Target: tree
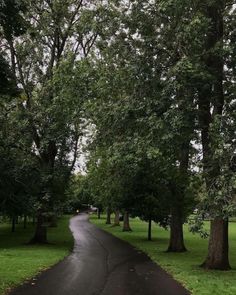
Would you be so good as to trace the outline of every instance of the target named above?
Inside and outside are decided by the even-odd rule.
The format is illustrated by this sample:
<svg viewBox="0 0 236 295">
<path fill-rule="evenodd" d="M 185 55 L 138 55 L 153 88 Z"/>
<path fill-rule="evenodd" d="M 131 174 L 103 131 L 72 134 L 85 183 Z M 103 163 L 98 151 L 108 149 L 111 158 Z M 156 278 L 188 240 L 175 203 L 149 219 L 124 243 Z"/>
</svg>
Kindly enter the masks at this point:
<svg viewBox="0 0 236 295">
<path fill-rule="evenodd" d="M 213 135 L 210 130 L 211 128 L 211 124 L 215 125 L 221 118 L 223 114 L 223 109 L 225 104 L 224 81 L 224 66 L 223 49 L 224 27 L 223 15 L 225 8 L 225 2 L 221 1 L 214 1 L 208 5 L 203 13 L 210 23 L 207 32 L 207 37 L 205 46 L 206 52 L 203 63 L 207 67 L 210 78 L 208 82 L 199 92 L 199 107 L 200 111 L 199 118 L 201 128 L 205 174 L 209 197 L 215 199 L 222 188 L 215 186 L 215 179 L 219 176 L 221 168 L 218 162 L 216 162 L 215 153 L 217 149 L 218 143 L 215 142 Z M 221 269 L 225 270 L 230 268 L 228 257 L 228 221 L 227 216 L 222 216 L 220 207 L 218 208 L 214 208 L 213 218 L 211 222 L 211 227 L 208 252 L 208 256 L 203 264 L 205 268 Z M 218 129 L 217 132 L 221 132 L 221 127 Z"/>
<path fill-rule="evenodd" d="M 90 186 L 88 185 L 89 183 L 87 175 L 83 175 L 79 173 L 75 174 L 73 174 L 70 179 L 70 183 L 68 185 L 66 192 L 67 199 L 64 205 L 65 211 L 71 213 L 75 213 L 79 208 L 79 210 L 83 210 L 87 209 L 89 204 L 93 204 L 93 200 L 92 198 Z"/>
<path fill-rule="evenodd" d="M 63 195 L 65 187 L 75 163 L 81 136 L 81 130 L 83 123 L 82 105 L 86 97 L 86 85 L 88 81 L 87 77 L 82 75 L 85 64 L 82 59 L 88 56 L 97 37 L 100 18 L 95 17 L 96 5 L 92 10 L 90 1 L 24 1 L 24 6 L 14 1 L 13 10 L 9 11 L 8 2 L 3 8 L 10 13 L 7 17 L 2 19 L 3 34 L 11 61 L 11 67 L 18 85 L 22 86 L 21 112 L 26 124 L 25 132 L 31 138 L 30 147 L 38 163 L 40 189 L 36 201 L 38 222 L 33 242 L 46 242 L 46 212 L 55 210 L 54 206 L 58 201 L 59 193 Z M 11 22 L 12 14 L 18 9 L 22 12 L 19 17 L 23 26 L 14 27 Z M 80 70 L 75 74 L 74 70 L 76 63 Z M 80 80 L 80 85 L 74 83 L 76 79 Z"/>
<path fill-rule="evenodd" d="M 224 131 L 223 126 L 226 127 L 224 120 L 225 115 L 230 116 L 226 111 L 231 103 L 231 95 L 227 95 L 232 91 L 231 85 L 233 80 L 232 63 L 230 52 L 231 24 L 233 12 L 232 9 L 232 3 L 221 1 L 212 1 L 206 5 L 202 5 L 200 1 L 194 9 L 196 15 L 195 20 L 199 20 L 194 24 L 189 22 L 188 26 L 192 35 L 198 35 L 197 42 L 190 42 L 188 50 L 186 52 L 191 65 L 193 75 L 192 80 L 197 95 L 199 130 L 200 128 L 203 156 L 203 164 L 207 193 L 207 197 L 203 205 L 207 210 L 211 217 L 211 227 L 208 251 L 208 256 L 202 266 L 211 269 L 229 269 L 228 250 L 228 218 L 233 211 L 228 208 L 235 205 L 232 201 L 232 184 L 230 191 L 227 178 L 222 176 L 230 174 L 225 161 L 222 161 L 222 150 L 227 150 L 226 145 L 232 146 L 233 139 L 225 136 L 226 142 L 221 135 L 228 133 Z M 228 185 L 228 190 L 223 189 Z M 230 65 L 227 69 L 226 64 Z"/>
<path fill-rule="evenodd" d="M 196 131 L 201 133 L 201 139 L 203 158 L 203 165 L 207 194 L 202 206 L 210 215 L 211 219 L 211 229 L 207 259 L 203 264 L 204 267 L 212 269 L 229 269 L 228 252 L 228 218 L 232 213 L 235 204 L 232 198 L 234 189 L 232 173 L 230 171 L 229 157 L 232 159 L 234 147 L 234 136 L 227 136 L 230 123 L 233 117 L 232 108 L 229 112 L 229 107 L 232 103 L 232 95 L 234 91 L 232 87 L 235 73 L 232 69 L 234 61 L 230 52 L 232 52 L 232 25 L 235 21 L 235 11 L 230 1 L 211 1 L 207 4 L 197 1 L 194 5 L 190 2 L 180 1 L 174 7 L 174 2 L 170 1 L 164 8 L 173 13 L 177 18 L 175 39 L 181 44 L 182 60 L 185 64 L 186 71 L 181 71 L 181 73 L 188 73 L 188 84 L 190 85 L 191 95 L 197 105 L 197 115 L 198 123 L 195 127 Z"/>
<path fill-rule="evenodd" d="M 169 192 L 163 177 L 153 161 L 148 159 L 143 159 L 142 163 L 136 176 L 133 183 L 133 189 L 135 197 L 135 201 L 133 205 L 132 212 L 132 216 L 137 216 L 143 220 L 148 221 L 148 240 L 152 240 L 152 221 L 158 223 L 163 227 L 167 228 L 169 219 L 169 207 L 166 202 L 166 199 L 168 199 L 168 194 Z"/>
<path fill-rule="evenodd" d="M 173 33 L 178 19 L 171 10 L 163 4 L 159 10 L 158 4 L 147 1 L 137 1 L 129 7 L 117 6 L 119 18 L 115 35 L 101 43 L 99 48 L 101 56 L 95 65 L 99 70 L 98 86 L 99 92 L 92 104 L 93 114 L 91 118 L 97 129 L 98 144 L 102 144 L 111 152 L 114 157 L 128 159 L 127 163 L 134 162 L 138 166 L 142 159 L 149 158 L 156 162 L 156 166 L 169 180 L 170 194 L 166 194 L 172 206 L 170 209 L 174 226 L 171 227 L 172 237 L 169 251 L 177 251 L 181 252 L 185 250 L 182 227 L 188 210 L 193 202 L 185 193 L 191 175 L 190 164 L 194 154 L 193 140 L 195 140 L 196 104 L 192 96 L 192 90 L 187 75 L 187 67 L 184 63 L 185 59 L 181 51 L 181 46 Z M 132 182 L 132 176 L 126 180 Z M 133 199 L 128 194 L 127 199 Z"/>
</svg>

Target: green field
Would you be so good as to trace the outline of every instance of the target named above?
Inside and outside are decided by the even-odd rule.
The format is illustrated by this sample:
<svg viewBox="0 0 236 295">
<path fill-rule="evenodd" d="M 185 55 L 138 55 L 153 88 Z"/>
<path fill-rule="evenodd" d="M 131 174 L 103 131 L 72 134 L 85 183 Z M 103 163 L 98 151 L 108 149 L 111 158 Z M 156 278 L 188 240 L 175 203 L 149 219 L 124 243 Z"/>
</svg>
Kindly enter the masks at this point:
<svg viewBox="0 0 236 295">
<path fill-rule="evenodd" d="M 147 241 L 147 223 L 143 222 L 138 219 L 131 219 L 132 232 L 122 232 L 120 227 L 112 227 L 108 225 L 105 225 L 105 218 L 98 220 L 96 216 L 91 216 L 90 220 L 99 227 L 128 242 L 147 253 L 151 258 L 170 273 L 188 289 L 195 295 L 223 295 L 236 295 L 236 223 L 231 222 L 229 231 L 230 235 L 230 261 L 232 269 L 231 271 L 207 271 L 200 268 L 199 266 L 203 261 L 207 252 L 207 240 L 201 239 L 198 235 L 194 235 L 188 231 L 188 227 L 185 225 L 185 239 L 188 252 L 184 253 L 166 253 L 165 250 L 167 249 L 168 243 L 169 232 L 156 225 L 153 226 L 153 241 Z"/>
<path fill-rule="evenodd" d="M 68 226 L 70 216 L 64 216 L 59 221 L 57 228 L 48 228 L 48 239 L 51 244 L 45 245 L 27 245 L 26 243 L 29 241 L 33 234 L 34 227 L 30 224 L 28 225 L 27 229 L 23 229 L 22 224 L 17 225 L 15 233 L 11 233 L 11 229 L 9 224 L 0 224 L 0 295 L 4 294 L 9 288 L 19 284 L 23 281 L 33 276 L 39 272 L 51 266 L 66 256 L 73 246 L 73 239 Z"/>
</svg>

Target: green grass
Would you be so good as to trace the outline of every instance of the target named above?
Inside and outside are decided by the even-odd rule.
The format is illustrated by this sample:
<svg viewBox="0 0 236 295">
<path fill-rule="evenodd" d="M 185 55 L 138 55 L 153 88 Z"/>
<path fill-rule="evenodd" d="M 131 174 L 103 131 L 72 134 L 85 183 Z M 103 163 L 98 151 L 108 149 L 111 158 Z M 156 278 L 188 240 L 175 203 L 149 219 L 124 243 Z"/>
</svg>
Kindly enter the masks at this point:
<svg viewBox="0 0 236 295">
<path fill-rule="evenodd" d="M 229 231 L 230 239 L 230 261 L 232 269 L 231 271 L 207 271 L 200 268 L 199 266 L 203 261 L 207 253 L 207 240 L 201 239 L 198 235 L 194 235 L 188 231 L 187 225 L 184 230 L 186 246 L 189 252 L 184 253 L 166 253 L 165 251 L 168 245 L 169 232 L 156 225 L 153 225 L 153 241 L 147 241 L 147 223 L 139 220 L 140 219 L 131 219 L 131 225 L 133 232 L 123 233 L 120 227 L 113 227 L 106 225 L 104 217 L 99 220 L 94 216 L 91 216 L 90 220 L 99 227 L 128 242 L 147 253 L 151 258 L 169 272 L 174 278 L 180 282 L 195 295 L 223 295 L 236 295 L 236 223 L 230 223 Z M 208 228 L 210 223 L 205 223 Z"/>
<path fill-rule="evenodd" d="M 27 243 L 33 235 L 34 227 L 30 223 L 26 229 L 23 229 L 22 224 L 17 225 L 16 232 L 11 234 L 10 224 L 0 224 L 0 295 L 4 294 L 11 287 L 15 286 L 32 277 L 41 271 L 48 268 L 66 256 L 73 246 L 73 239 L 68 226 L 70 216 L 64 216 L 59 221 L 57 228 L 48 228 L 48 239 L 51 244 L 45 245 L 27 245 Z"/>
</svg>

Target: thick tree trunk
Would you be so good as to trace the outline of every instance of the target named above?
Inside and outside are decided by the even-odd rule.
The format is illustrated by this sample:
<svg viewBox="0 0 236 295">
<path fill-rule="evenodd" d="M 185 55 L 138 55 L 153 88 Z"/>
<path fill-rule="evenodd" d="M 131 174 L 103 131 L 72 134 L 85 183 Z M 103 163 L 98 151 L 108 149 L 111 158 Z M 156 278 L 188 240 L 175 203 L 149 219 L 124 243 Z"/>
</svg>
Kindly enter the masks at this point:
<svg viewBox="0 0 236 295">
<path fill-rule="evenodd" d="M 151 241 L 152 239 L 152 221 L 153 220 L 149 219 L 148 224 L 148 240 Z"/>
<path fill-rule="evenodd" d="M 14 232 L 15 232 L 16 222 L 16 218 L 14 215 L 12 218 L 12 224 L 11 231 Z"/>
<path fill-rule="evenodd" d="M 106 222 L 106 224 L 111 224 L 111 210 L 109 206 L 107 209 Z"/>
<path fill-rule="evenodd" d="M 186 250 L 184 243 L 183 230 L 183 226 L 184 218 L 183 213 L 186 208 L 186 201 L 189 197 L 186 194 L 186 188 L 189 182 L 189 167 L 190 147 L 190 143 L 194 133 L 194 117 L 189 111 L 189 105 L 187 106 L 180 104 L 179 111 L 183 114 L 183 118 L 184 126 L 181 130 L 183 135 L 181 140 L 181 144 L 178 151 L 178 161 L 179 159 L 178 176 L 176 179 L 171 180 L 169 185 L 171 190 L 172 196 L 172 201 L 170 205 L 171 216 L 170 225 L 170 234 L 169 245 L 167 251 L 170 252 L 185 252 Z M 177 99 L 181 101 L 184 97 L 188 97 L 189 93 L 185 89 L 181 87 L 177 92 Z M 192 108 L 192 100 L 188 102 L 190 103 Z"/>
<path fill-rule="evenodd" d="M 47 228 L 44 223 L 44 215 L 43 217 L 42 213 L 39 213 L 37 217 L 37 222 L 36 227 L 35 234 L 32 240 L 31 239 L 31 243 L 48 243 L 47 240 Z"/>
<path fill-rule="evenodd" d="M 184 243 L 183 232 L 183 222 L 182 218 L 181 209 L 179 208 L 173 208 L 171 214 L 170 234 L 170 238 L 169 245 L 167 252 L 185 252 L 186 250 Z"/>
<path fill-rule="evenodd" d="M 216 117 L 220 118 L 222 115 L 225 101 L 224 92 L 224 63 L 223 54 L 219 54 L 221 48 L 223 53 L 224 27 L 224 22 L 223 18 L 225 6 L 225 1 L 214 1 L 207 3 L 206 16 L 210 20 L 211 26 L 209 29 L 207 36 L 206 51 L 208 54 L 205 59 L 206 68 L 209 68 L 210 75 L 214 75 L 214 79 L 207 86 L 203 80 L 203 87 L 199 91 L 199 121 L 201 128 L 204 170 L 206 177 L 206 183 L 207 189 L 210 189 L 215 178 L 219 175 L 221 167 L 219 165 L 220 162 L 215 160 L 214 157 L 215 148 L 213 143 L 214 139 L 209 131 L 211 122 L 214 122 Z M 225 270 L 230 269 L 228 254 L 228 221 L 216 216 L 211 222 L 210 237 L 208 247 L 208 254 L 206 259 L 202 266 L 208 269 L 214 269 Z M 221 214 L 221 206 L 219 205 L 216 211 Z M 215 209 L 214 199 L 212 200 L 214 211 Z"/>
<path fill-rule="evenodd" d="M 205 261 L 202 265 L 203 268 L 209 269 L 228 270 L 231 268 L 229 263 L 228 254 L 228 220 L 225 220 L 219 217 L 216 217 L 215 219 L 211 221 L 211 226 L 209 243 L 208 248 L 208 255 Z"/>
<path fill-rule="evenodd" d="M 24 215 L 23 225 L 24 229 L 26 229 L 27 221 L 27 217 L 28 216 Z"/>
<path fill-rule="evenodd" d="M 119 219 L 120 215 L 120 211 L 118 210 L 115 211 L 115 216 L 113 226 L 120 226 L 120 222 Z"/>
<path fill-rule="evenodd" d="M 129 224 L 129 215 L 128 211 L 125 211 L 124 214 L 123 229 L 123 231 L 132 231 Z"/>
</svg>

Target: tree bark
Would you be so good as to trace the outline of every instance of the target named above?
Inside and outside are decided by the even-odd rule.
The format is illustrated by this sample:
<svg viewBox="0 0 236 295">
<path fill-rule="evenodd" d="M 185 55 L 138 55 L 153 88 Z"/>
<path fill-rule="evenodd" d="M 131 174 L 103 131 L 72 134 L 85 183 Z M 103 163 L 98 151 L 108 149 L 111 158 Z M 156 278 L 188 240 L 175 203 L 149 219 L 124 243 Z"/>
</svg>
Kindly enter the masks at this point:
<svg viewBox="0 0 236 295">
<path fill-rule="evenodd" d="M 128 211 L 125 211 L 124 214 L 123 229 L 123 231 L 132 231 L 130 227 L 129 220 L 129 215 Z"/>
<path fill-rule="evenodd" d="M 115 210 L 115 216 L 113 226 L 120 226 L 120 222 L 119 219 L 120 215 L 120 211 L 119 210 Z"/>
<path fill-rule="evenodd" d="M 206 259 L 202 266 L 203 267 L 207 269 L 227 270 L 231 269 L 229 262 L 228 255 L 228 220 L 225 220 L 220 217 L 216 217 L 211 222 L 210 236 L 208 248 L 208 254 Z"/>
<path fill-rule="evenodd" d="M 148 224 L 148 240 L 151 241 L 152 239 L 152 221 L 153 220 L 149 219 Z"/>
<path fill-rule="evenodd" d="M 106 224 L 111 224 L 111 210 L 109 206 L 107 209 L 106 222 Z"/>
<path fill-rule="evenodd" d="M 48 243 L 47 238 L 47 228 L 45 224 L 44 223 L 44 217 L 42 213 L 40 212 L 37 217 L 37 222 L 36 227 L 35 234 L 32 240 L 31 239 L 31 243 L 40 243 L 45 244 L 43 243 Z"/>
<path fill-rule="evenodd" d="M 183 222 L 182 218 L 181 209 L 179 208 L 172 208 L 171 216 L 170 233 L 170 237 L 169 246 L 167 252 L 185 252 L 186 250 L 184 243 L 183 232 Z"/>
</svg>

